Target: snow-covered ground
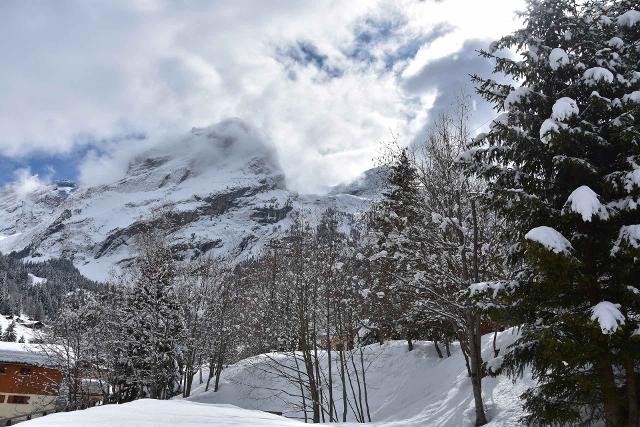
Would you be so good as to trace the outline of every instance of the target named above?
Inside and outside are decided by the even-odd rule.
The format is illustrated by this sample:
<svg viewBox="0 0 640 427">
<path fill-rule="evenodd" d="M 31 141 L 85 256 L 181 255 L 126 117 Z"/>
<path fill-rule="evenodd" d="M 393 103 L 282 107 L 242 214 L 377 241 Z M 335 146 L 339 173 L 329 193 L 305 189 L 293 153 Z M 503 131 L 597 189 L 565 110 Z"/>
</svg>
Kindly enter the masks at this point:
<svg viewBox="0 0 640 427">
<path fill-rule="evenodd" d="M 453 348 L 451 357 L 443 359 L 438 357 L 432 342 L 416 342 L 414 350 L 409 352 L 405 341 L 390 341 L 381 346 L 377 345 L 368 346 L 365 364 L 372 363 L 367 372 L 368 393 L 373 425 L 384 426 L 473 426 L 474 407 L 471 386 L 466 370 L 462 354 L 457 344 Z M 226 369 L 222 374 L 220 390 L 204 392 L 204 385 L 196 387 L 190 400 L 203 403 L 225 403 L 247 408 L 282 412 L 290 416 L 299 417 L 288 398 L 272 389 L 282 389 L 295 393 L 294 386 L 267 373 L 269 361 L 263 355 L 245 360 Z M 530 377 L 515 383 L 503 376 L 495 378 L 485 378 L 483 382 L 484 398 L 491 427 L 523 425 L 519 420 L 523 416 L 519 396 L 531 383 Z M 497 344 L 503 349 L 516 338 L 512 331 L 505 331 L 498 335 Z M 488 335 L 483 338 L 483 356 L 486 361 L 492 357 L 492 336 Z M 339 385 L 339 377 L 333 380 Z"/>
<path fill-rule="evenodd" d="M 144 399 L 125 404 L 101 406 L 74 412 L 52 414 L 20 424 L 25 426 L 68 427 L 90 426 L 98 427 L 168 427 L 183 426 L 187 427 L 206 426 L 235 426 L 274 427 L 301 426 L 305 424 L 299 422 L 263 412 L 243 409 L 229 405 L 211 405 L 185 401 L 163 401 L 148 399 Z"/>
<path fill-rule="evenodd" d="M 32 285 L 36 285 L 43 284 L 47 283 L 47 279 L 42 277 L 39 277 L 31 273 L 28 273 L 29 280 Z"/>
<path fill-rule="evenodd" d="M 295 386 L 267 373 L 269 360 L 267 356 L 256 356 L 242 361 L 227 368 L 222 374 L 220 390 L 215 393 L 211 391 L 205 392 L 196 375 L 193 396 L 186 400 L 159 401 L 143 400 L 123 405 L 113 405 L 51 416 L 29 422 L 24 426 L 166 426 L 194 426 L 198 425 L 235 426 L 275 426 L 302 425 L 297 421 L 269 414 L 261 411 L 281 412 L 290 417 L 299 417 L 290 398 L 278 390 L 295 394 Z M 371 364 L 367 371 L 369 403 L 374 426 L 403 427 L 419 426 L 452 427 L 473 425 L 474 407 L 470 383 L 459 347 L 454 344 L 451 357 L 442 359 L 438 357 L 432 342 L 416 342 L 414 351 L 409 352 L 405 341 L 390 341 L 381 346 L 373 345 L 366 348 L 365 365 Z M 523 425 L 519 420 L 523 415 L 519 396 L 532 382 L 528 376 L 514 384 L 507 377 L 496 377 L 483 380 L 484 399 L 491 427 Z M 514 332 L 510 330 L 498 334 L 497 346 L 503 349 L 515 339 Z M 492 335 L 483 336 L 483 356 L 485 360 L 492 358 Z M 350 415 L 350 426 L 358 426 Z M 500 358 L 490 361 L 494 367 Z"/>
</svg>

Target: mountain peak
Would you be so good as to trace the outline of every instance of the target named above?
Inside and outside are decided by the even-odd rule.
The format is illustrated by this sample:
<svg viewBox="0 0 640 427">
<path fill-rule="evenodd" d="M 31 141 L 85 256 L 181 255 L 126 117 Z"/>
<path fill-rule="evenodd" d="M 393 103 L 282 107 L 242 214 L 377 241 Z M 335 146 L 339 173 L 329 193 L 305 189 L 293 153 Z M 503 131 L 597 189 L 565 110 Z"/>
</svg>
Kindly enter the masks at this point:
<svg viewBox="0 0 640 427">
<path fill-rule="evenodd" d="M 194 128 L 186 135 L 153 142 L 153 146 L 134 147 L 138 153 L 131 156 L 123 177 L 110 177 L 108 183 L 77 188 L 71 183 L 55 183 L 23 200 L 0 195 L 0 238 L 0 252 L 17 252 L 25 261 L 40 261 L 52 258 L 68 258 L 86 276 L 95 280 L 107 280 L 110 271 L 131 264 L 136 256 L 134 248 L 136 236 L 143 230 L 150 215 L 169 203 L 174 209 L 170 229 L 165 229 L 178 259 L 191 259 L 208 253 L 232 259 L 240 259 L 260 249 L 267 240 L 286 229 L 291 222 L 291 211 L 304 210 L 312 219 L 329 206 L 342 213 L 345 222 L 351 221 L 354 215 L 368 205 L 375 183 L 370 179 L 327 196 L 300 196 L 284 187 L 284 174 L 278 164 L 274 146 L 254 129 L 238 119 L 230 119 L 205 128 Z"/>
</svg>

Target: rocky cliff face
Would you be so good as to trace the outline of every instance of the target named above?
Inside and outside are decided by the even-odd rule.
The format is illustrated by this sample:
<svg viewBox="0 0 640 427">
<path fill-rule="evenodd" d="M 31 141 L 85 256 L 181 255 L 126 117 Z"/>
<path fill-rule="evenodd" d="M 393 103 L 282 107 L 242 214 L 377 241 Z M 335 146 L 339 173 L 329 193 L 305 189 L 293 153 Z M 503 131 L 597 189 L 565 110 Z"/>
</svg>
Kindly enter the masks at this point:
<svg viewBox="0 0 640 427">
<path fill-rule="evenodd" d="M 346 228 L 380 190 L 359 184 L 356 191 L 347 186 L 340 188 L 326 196 L 301 196 L 286 189 L 284 175 L 279 167 L 273 150 L 242 122 L 233 119 L 208 128 L 194 130 L 184 138 L 168 141 L 142 153 L 130 162 L 126 175 L 108 184 L 77 189 L 73 183 L 59 182 L 20 197 L 8 187 L 0 190 L 0 251 L 6 253 L 15 252 L 25 260 L 35 261 L 56 258 L 70 259 L 86 277 L 96 280 L 106 280 L 111 271 L 130 264 L 135 256 L 133 245 L 136 236 L 147 226 L 165 227 L 177 256 L 184 260 L 208 254 L 219 255 L 238 260 L 258 251 L 269 238 L 280 233 L 288 227 L 293 211 L 301 211 L 313 220 L 326 208 L 335 207 L 341 214 L 343 224 Z M 149 225 L 151 214 L 169 203 L 173 207 L 164 214 L 170 217 Z"/>
</svg>

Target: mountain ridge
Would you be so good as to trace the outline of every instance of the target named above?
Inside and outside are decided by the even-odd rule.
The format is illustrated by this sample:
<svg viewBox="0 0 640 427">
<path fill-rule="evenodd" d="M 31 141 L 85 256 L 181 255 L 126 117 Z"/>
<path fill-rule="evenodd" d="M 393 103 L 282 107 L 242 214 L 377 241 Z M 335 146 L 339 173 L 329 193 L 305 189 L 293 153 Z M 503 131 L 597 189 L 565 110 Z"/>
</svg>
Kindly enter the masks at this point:
<svg viewBox="0 0 640 427">
<path fill-rule="evenodd" d="M 89 279 L 101 281 L 107 280 L 112 271 L 131 265 L 135 255 L 132 249 L 135 236 L 141 232 L 150 214 L 167 204 L 172 205 L 171 229 L 166 230 L 178 259 L 191 259 L 207 254 L 239 260 L 255 254 L 271 236 L 276 236 L 289 226 L 293 211 L 304 212 L 312 221 L 323 210 L 332 207 L 339 211 L 342 226 L 348 228 L 380 191 L 376 188 L 365 188 L 370 180 L 353 187 L 337 187 L 327 195 L 301 195 L 287 189 L 285 176 L 278 163 L 275 149 L 244 122 L 234 118 L 206 128 L 195 128 L 185 137 L 169 140 L 136 154 L 130 162 L 123 177 L 114 177 L 113 182 L 80 188 L 69 182 L 53 183 L 20 198 L 9 186 L 0 190 L 0 253 L 14 253 L 26 262 L 36 262 L 54 258 L 68 259 Z"/>
</svg>

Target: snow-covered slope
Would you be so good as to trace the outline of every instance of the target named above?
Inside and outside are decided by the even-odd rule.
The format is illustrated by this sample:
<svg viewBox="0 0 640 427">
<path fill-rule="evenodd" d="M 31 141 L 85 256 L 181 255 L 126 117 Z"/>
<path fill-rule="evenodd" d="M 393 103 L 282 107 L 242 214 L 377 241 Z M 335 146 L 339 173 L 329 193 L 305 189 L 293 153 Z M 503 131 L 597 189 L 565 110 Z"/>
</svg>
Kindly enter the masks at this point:
<svg viewBox="0 0 640 427">
<path fill-rule="evenodd" d="M 25 315 L 18 316 L 6 315 L 0 315 L 0 327 L 2 331 L 6 330 L 12 322 L 15 322 L 15 327 L 16 339 L 24 338 L 27 343 L 33 340 L 38 331 L 32 328 L 36 322 Z"/>
<path fill-rule="evenodd" d="M 71 183 L 60 183 L 41 188 L 25 196 L 18 196 L 10 186 L 0 190 L 0 252 L 18 252 L 23 259 L 35 261 L 59 257 L 71 259 L 83 274 L 95 280 L 105 280 L 112 269 L 128 265 L 134 255 L 131 246 L 145 219 L 163 204 L 172 203 L 176 214 L 167 220 L 171 244 L 182 258 L 191 258 L 207 253 L 239 259 L 260 248 L 268 237 L 280 232 L 288 226 L 293 210 L 303 210 L 312 218 L 331 205 L 342 213 L 343 221 L 347 226 L 355 214 L 365 208 L 376 189 L 363 191 L 364 196 L 335 192 L 327 196 L 301 196 L 286 189 L 284 176 L 278 165 L 273 148 L 240 120 L 228 120 L 208 128 L 195 129 L 187 136 L 162 142 L 140 152 L 130 164 L 124 177 L 114 177 L 111 183 L 85 188 L 75 188 Z"/>
<path fill-rule="evenodd" d="M 371 364 L 366 372 L 372 420 L 375 425 L 386 426 L 416 426 L 453 427 L 473 425 L 474 407 L 471 387 L 461 351 L 455 344 L 450 358 L 439 359 L 432 342 L 416 342 L 414 351 L 409 352 L 405 341 L 390 341 L 381 346 L 377 345 L 367 346 L 365 365 Z M 282 412 L 291 417 L 301 417 L 295 408 L 297 401 L 287 394 L 297 395 L 295 387 L 287 381 L 265 372 L 271 371 L 268 359 L 264 356 L 258 356 L 240 362 L 227 368 L 222 374 L 220 390 L 204 392 L 204 385 L 199 385 L 189 400 L 204 403 L 226 403 L 246 408 Z M 491 427 L 523 425 L 519 420 L 523 416 L 519 396 L 532 382 L 528 376 L 514 385 L 507 377 L 501 377 L 483 379 L 484 398 Z M 498 347 L 503 349 L 515 339 L 514 331 L 509 330 L 499 334 L 497 341 Z M 483 357 L 486 361 L 492 357 L 492 336 L 488 335 L 483 338 Z M 339 387 L 339 376 L 333 380 Z M 338 388 L 333 396 L 341 396 Z M 338 398 L 337 406 L 341 408 L 341 403 Z"/>
</svg>

